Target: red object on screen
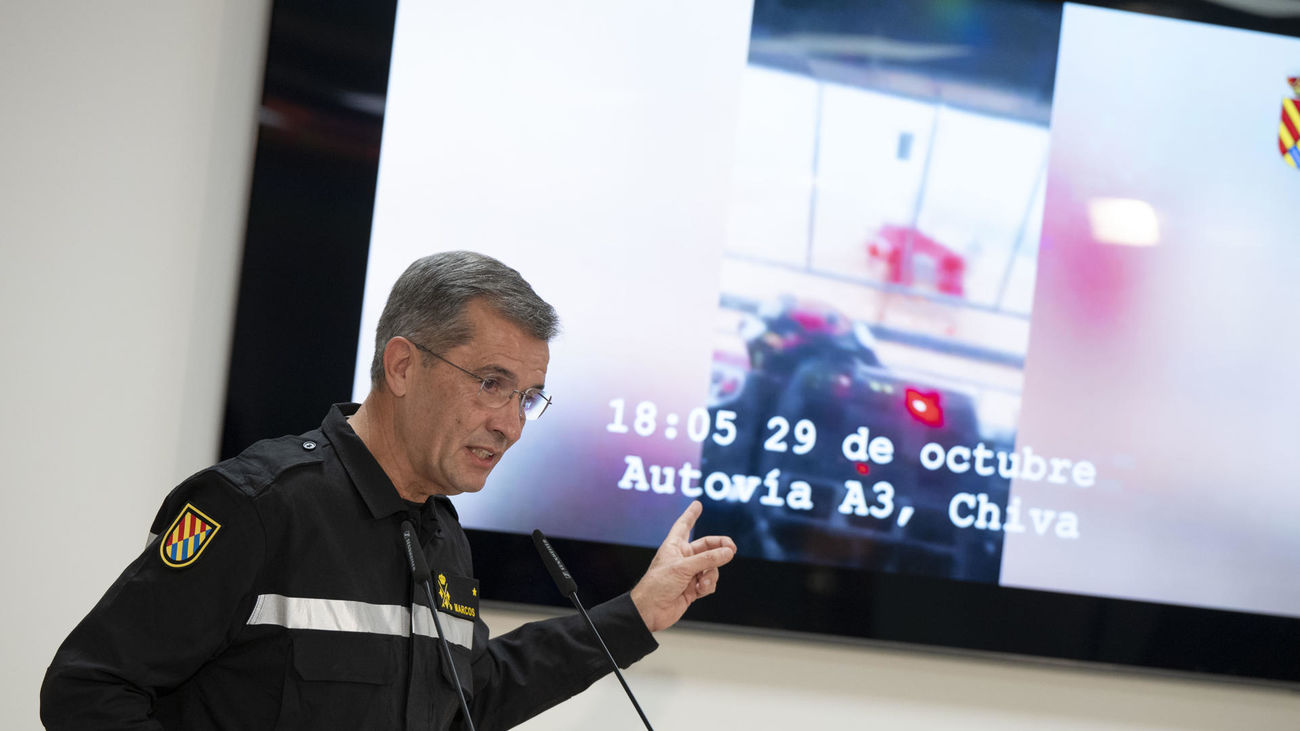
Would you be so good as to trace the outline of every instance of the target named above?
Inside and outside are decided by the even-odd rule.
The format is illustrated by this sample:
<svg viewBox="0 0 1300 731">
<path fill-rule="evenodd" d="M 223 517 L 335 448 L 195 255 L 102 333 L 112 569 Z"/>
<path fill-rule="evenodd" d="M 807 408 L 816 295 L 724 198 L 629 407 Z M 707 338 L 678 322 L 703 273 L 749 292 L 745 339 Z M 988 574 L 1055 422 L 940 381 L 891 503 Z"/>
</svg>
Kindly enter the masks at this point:
<svg viewBox="0 0 1300 731">
<path fill-rule="evenodd" d="M 924 393 L 908 387 L 905 391 L 905 402 L 908 412 L 915 418 L 928 426 L 939 427 L 943 425 L 943 412 L 939 402 L 939 396 L 938 392 Z"/>
<path fill-rule="evenodd" d="M 915 228 L 895 225 L 885 225 L 880 228 L 875 237 L 867 246 L 867 252 L 870 258 L 884 261 L 886 268 L 885 279 L 891 283 L 908 286 L 919 285 L 928 286 L 941 293 L 961 297 L 964 293 L 965 260 L 961 255 Z"/>
</svg>

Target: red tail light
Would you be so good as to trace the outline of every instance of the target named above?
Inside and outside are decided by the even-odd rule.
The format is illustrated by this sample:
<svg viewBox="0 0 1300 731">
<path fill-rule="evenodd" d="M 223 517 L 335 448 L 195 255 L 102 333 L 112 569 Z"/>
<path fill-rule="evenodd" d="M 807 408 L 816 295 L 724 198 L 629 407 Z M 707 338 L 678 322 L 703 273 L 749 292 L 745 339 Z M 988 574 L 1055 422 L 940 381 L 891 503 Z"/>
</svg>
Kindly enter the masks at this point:
<svg viewBox="0 0 1300 731">
<path fill-rule="evenodd" d="M 907 411 L 917 420 L 931 427 L 939 427 L 943 425 L 943 414 L 938 392 L 924 393 L 908 387 L 905 391 L 905 403 Z"/>
</svg>

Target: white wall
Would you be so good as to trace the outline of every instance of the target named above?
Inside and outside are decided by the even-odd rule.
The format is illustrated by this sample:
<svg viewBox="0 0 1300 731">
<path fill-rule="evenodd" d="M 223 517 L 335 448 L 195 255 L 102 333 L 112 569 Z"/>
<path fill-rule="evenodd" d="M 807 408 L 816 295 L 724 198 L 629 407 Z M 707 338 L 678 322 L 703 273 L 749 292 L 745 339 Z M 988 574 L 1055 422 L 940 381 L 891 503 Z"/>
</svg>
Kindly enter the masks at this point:
<svg viewBox="0 0 1300 731">
<path fill-rule="evenodd" d="M 37 728 L 38 685 L 56 646 L 142 546 L 152 515 L 171 484 L 214 459 L 218 434 L 267 15 L 268 0 L 50 0 L 0 0 L 0 339 L 5 350 L 0 365 L 7 417 L 0 420 L 0 569 L 5 589 L 0 614 L 0 728 Z"/>
<path fill-rule="evenodd" d="M 215 456 L 268 0 L 44 0 L 0 0 L 0 336 L 6 417 L 0 421 L 0 562 L 5 590 L 0 612 L 0 727 L 37 728 L 36 698 L 41 676 L 58 643 L 139 548 L 158 501 L 173 483 Z M 629 672 L 629 679 L 658 728 L 857 728 L 1276 729 L 1300 727 L 1300 693 L 943 657 L 679 629 L 662 634 L 663 649 Z M 587 694 L 526 724 L 529 731 L 639 727 L 612 677 Z M 530 617 L 524 612 L 493 610 L 488 619 L 500 630 Z"/>
</svg>

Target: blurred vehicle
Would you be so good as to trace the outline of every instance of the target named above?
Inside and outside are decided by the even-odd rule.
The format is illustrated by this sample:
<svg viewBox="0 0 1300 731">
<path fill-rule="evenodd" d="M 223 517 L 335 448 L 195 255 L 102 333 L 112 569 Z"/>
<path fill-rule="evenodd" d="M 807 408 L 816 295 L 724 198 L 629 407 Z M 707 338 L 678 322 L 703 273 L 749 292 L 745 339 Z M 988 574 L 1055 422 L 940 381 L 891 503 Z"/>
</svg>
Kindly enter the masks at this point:
<svg viewBox="0 0 1300 731">
<path fill-rule="evenodd" d="M 725 327 L 715 348 L 710 410 L 712 420 L 720 409 L 735 411 L 736 439 L 725 447 L 705 439 L 701 471 L 762 477 L 778 468 L 781 495 L 786 495 L 793 480 L 809 484 L 813 507 L 809 510 L 759 504 L 759 496 L 769 492 L 764 485 L 744 503 L 735 494 L 705 510 L 701 531 L 731 534 L 743 554 L 773 560 L 814 563 L 983 581 L 997 581 L 1001 547 L 1001 533 L 956 528 L 948 518 L 948 504 L 957 492 L 985 493 L 990 501 L 1006 506 L 1007 480 L 923 468 L 918 457 L 926 443 L 974 445 L 981 440 L 973 397 L 950 387 L 903 377 L 882 366 L 870 328 L 823 304 L 789 297 L 761 305 L 734 300 L 724 301 Z M 871 438 L 886 436 L 893 442 L 893 460 L 885 464 L 847 459 L 842 441 L 865 426 Z M 847 494 L 846 479 L 861 482 L 867 503 L 883 512 L 886 499 L 893 504 L 889 515 L 881 518 L 839 512 Z M 795 433 L 805 419 L 816 431 L 816 440 L 809 439 L 806 424 L 800 441 Z M 872 491 L 882 481 L 891 487 Z"/>
</svg>

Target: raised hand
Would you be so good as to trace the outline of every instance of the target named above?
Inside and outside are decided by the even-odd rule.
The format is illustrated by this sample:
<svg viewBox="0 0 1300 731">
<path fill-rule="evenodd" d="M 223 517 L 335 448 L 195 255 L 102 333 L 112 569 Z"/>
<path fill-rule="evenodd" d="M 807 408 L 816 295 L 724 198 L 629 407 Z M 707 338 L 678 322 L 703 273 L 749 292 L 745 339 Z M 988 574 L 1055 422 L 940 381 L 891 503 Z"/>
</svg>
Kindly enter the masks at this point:
<svg viewBox="0 0 1300 731">
<path fill-rule="evenodd" d="M 657 631 L 675 624 L 694 600 L 715 592 L 719 576 L 719 567 L 726 564 L 735 556 L 736 547 L 731 538 L 724 536 L 708 536 L 691 540 L 689 535 L 703 509 L 700 501 L 693 501 L 674 524 L 658 550 L 644 576 L 631 591 L 631 597 L 650 631 Z"/>
</svg>

